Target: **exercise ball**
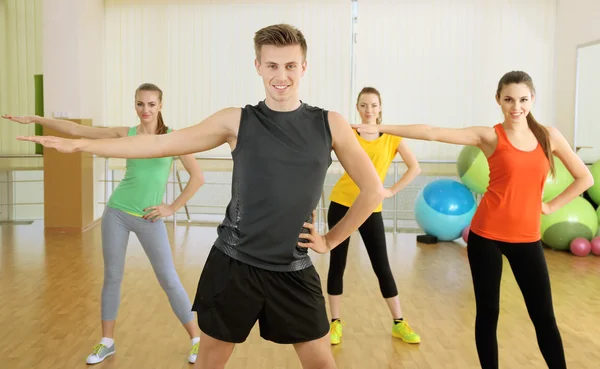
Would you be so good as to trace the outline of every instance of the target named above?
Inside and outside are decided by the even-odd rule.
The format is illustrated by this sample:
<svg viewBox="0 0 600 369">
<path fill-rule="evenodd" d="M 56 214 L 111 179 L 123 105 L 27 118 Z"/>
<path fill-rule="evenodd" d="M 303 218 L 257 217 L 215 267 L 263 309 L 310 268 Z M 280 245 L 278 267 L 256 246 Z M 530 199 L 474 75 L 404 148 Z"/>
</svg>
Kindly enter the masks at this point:
<svg viewBox="0 0 600 369">
<path fill-rule="evenodd" d="M 600 256 L 600 236 L 597 236 L 592 239 L 590 243 L 591 245 L 591 250 L 592 254 L 597 255 L 595 256 Z"/>
<path fill-rule="evenodd" d="M 462 234 L 462 238 L 464 242 L 468 242 L 468 237 L 470 230 L 470 225 L 469 225 L 463 229 Z"/>
<path fill-rule="evenodd" d="M 560 209 L 548 215 L 541 215 L 541 229 L 542 241 L 552 249 L 561 250 L 568 250 L 571 242 L 574 239 L 580 237 L 590 240 L 595 236 L 598 230 L 598 217 L 593 207 L 588 201 L 581 197 L 577 197 Z"/>
<path fill-rule="evenodd" d="M 561 160 L 557 157 L 553 155 L 553 159 L 555 167 L 555 177 L 549 172 L 546 179 L 544 187 L 543 197 L 542 201 L 546 202 L 550 201 L 566 189 L 570 184 L 574 182 L 574 179 Z"/>
<path fill-rule="evenodd" d="M 463 184 L 469 189 L 475 193 L 482 194 L 486 192 L 489 181 L 489 175 L 490 173 L 487 159 L 483 153 L 478 147 L 472 146 L 464 146 L 460 152 L 457 161 L 457 166 L 458 176 Z"/>
<path fill-rule="evenodd" d="M 581 237 L 576 237 L 578 238 L 573 239 L 570 244 L 570 250 L 574 255 L 579 256 L 588 256 L 591 250 L 591 246 L 590 242 L 586 239 Z"/>
<path fill-rule="evenodd" d="M 464 185 L 457 181 L 449 179 L 439 179 L 427 184 L 418 194 L 415 203 L 415 216 L 417 223 L 426 234 L 437 237 L 439 241 L 453 241 L 460 237 L 462 232 L 470 223 L 476 209 L 476 202 L 474 197 L 470 190 Z"/>
<path fill-rule="evenodd" d="M 600 161 L 596 161 L 592 166 L 590 170 L 593 178 L 594 178 L 594 183 L 587 191 L 588 196 L 592 199 L 595 203 L 600 205 Z"/>
</svg>

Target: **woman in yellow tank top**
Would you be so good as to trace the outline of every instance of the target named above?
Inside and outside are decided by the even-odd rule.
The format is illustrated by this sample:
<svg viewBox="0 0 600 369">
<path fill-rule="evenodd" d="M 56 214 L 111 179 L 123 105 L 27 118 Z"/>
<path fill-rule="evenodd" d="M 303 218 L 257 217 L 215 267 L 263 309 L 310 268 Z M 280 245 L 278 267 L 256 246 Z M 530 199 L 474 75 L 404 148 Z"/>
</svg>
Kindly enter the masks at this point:
<svg viewBox="0 0 600 369">
<path fill-rule="evenodd" d="M 414 332 L 403 318 L 397 289 L 388 260 L 384 226 L 381 212 L 383 204 L 379 204 L 373 214 L 358 228 L 370 258 L 375 273 L 378 278 L 381 292 L 387 303 L 393 318 L 392 335 L 409 343 L 420 343 L 420 336 Z M 421 172 L 418 162 L 401 137 L 384 134 L 360 134 L 355 132 L 358 140 L 371 159 L 383 183 L 389 167 L 396 154 L 400 154 L 407 166 L 407 170 L 400 180 L 387 190 L 387 198 L 391 197 L 409 184 Z M 330 333 L 331 344 L 339 344 L 342 336 L 342 324 L 340 318 L 340 307 L 343 288 L 343 278 L 346 262 L 349 243 L 349 238 L 331 251 L 330 265 L 328 275 L 327 287 L 332 318 Z M 346 213 L 359 194 L 359 189 L 346 172 L 335 185 L 330 196 L 330 204 L 328 212 L 328 224 L 330 228 L 334 227 Z M 363 124 L 381 124 L 382 118 L 380 93 L 373 87 L 364 87 L 357 97 L 357 108 Z"/>
</svg>

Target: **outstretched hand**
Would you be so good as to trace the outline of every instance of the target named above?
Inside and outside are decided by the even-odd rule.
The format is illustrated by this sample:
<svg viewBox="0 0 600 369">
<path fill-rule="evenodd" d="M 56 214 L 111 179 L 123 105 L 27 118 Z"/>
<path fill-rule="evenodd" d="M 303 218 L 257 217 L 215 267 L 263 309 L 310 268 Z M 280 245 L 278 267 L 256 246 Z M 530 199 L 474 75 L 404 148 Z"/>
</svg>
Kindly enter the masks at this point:
<svg viewBox="0 0 600 369">
<path fill-rule="evenodd" d="M 2 114 L 2 118 L 10 120 L 19 123 L 23 124 L 27 124 L 34 123 L 34 117 L 32 116 L 13 116 L 8 114 L 4 114 L 3 116 Z"/>
<path fill-rule="evenodd" d="M 322 254 L 330 251 L 330 247 L 327 245 L 327 241 L 325 236 L 320 235 L 316 230 L 315 225 L 316 213 L 313 209 L 312 216 L 312 223 L 304 223 L 303 227 L 309 230 L 309 233 L 301 233 L 298 237 L 307 241 L 302 242 L 298 242 L 298 246 L 311 249 L 318 253 Z"/>
<path fill-rule="evenodd" d="M 72 139 L 62 138 L 51 136 L 19 136 L 16 140 L 24 141 L 28 141 L 38 143 L 42 145 L 47 148 L 53 148 L 62 153 L 71 153 L 79 151 L 81 144 L 82 140 L 78 139 Z"/>
<path fill-rule="evenodd" d="M 377 124 L 352 124 L 351 127 L 353 129 L 360 133 L 375 134 L 379 133 L 379 125 Z"/>
</svg>

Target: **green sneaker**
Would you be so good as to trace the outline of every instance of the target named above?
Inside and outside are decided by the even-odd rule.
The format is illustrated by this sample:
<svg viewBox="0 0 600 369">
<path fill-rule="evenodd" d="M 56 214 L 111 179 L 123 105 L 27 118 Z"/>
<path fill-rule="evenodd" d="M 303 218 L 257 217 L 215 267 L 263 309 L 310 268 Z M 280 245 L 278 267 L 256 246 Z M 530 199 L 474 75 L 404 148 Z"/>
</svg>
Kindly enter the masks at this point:
<svg viewBox="0 0 600 369">
<path fill-rule="evenodd" d="M 415 333 L 405 320 L 399 322 L 394 324 L 392 328 L 392 336 L 398 338 L 407 343 L 420 343 L 421 340 L 419 335 Z"/>
<path fill-rule="evenodd" d="M 342 323 L 340 320 L 336 320 L 330 323 L 330 341 L 332 345 L 336 345 L 340 343 L 341 342 L 342 332 Z"/>
<path fill-rule="evenodd" d="M 102 344 L 98 344 L 94 346 L 93 351 L 87 358 L 86 361 L 87 364 L 96 364 L 102 362 L 107 357 L 115 353 L 115 344 L 113 343 L 112 347 L 108 347 Z"/>
</svg>

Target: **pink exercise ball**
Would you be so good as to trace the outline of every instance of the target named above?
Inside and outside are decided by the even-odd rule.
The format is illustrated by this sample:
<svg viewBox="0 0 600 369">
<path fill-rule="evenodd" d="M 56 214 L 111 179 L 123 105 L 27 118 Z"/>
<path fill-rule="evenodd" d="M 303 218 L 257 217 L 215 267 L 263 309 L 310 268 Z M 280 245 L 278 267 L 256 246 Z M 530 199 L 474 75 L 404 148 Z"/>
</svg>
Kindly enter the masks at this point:
<svg viewBox="0 0 600 369">
<path fill-rule="evenodd" d="M 591 240 L 591 250 L 592 254 L 597 255 L 595 256 L 600 256 L 600 236 L 597 236 Z"/>
<path fill-rule="evenodd" d="M 469 225 L 465 227 L 462 232 L 462 239 L 466 242 L 468 242 L 468 237 L 470 229 L 470 227 Z"/>
<path fill-rule="evenodd" d="M 586 256 L 590 253 L 591 249 L 591 243 L 587 239 L 580 237 L 576 237 L 578 238 L 573 239 L 570 244 L 570 249 L 573 254 L 577 256 Z"/>
</svg>

